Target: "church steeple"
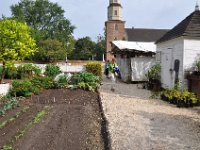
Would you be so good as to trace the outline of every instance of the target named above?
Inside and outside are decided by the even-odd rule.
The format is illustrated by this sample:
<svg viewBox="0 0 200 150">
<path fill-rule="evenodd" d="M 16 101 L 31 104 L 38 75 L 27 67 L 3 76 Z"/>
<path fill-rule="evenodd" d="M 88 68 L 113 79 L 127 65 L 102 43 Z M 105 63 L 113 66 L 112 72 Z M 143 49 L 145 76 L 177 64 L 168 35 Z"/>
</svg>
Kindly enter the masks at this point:
<svg viewBox="0 0 200 150">
<path fill-rule="evenodd" d="M 125 21 L 122 20 L 122 9 L 121 0 L 109 0 L 108 13 L 108 19 L 105 23 L 106 35 L 106 60 L 110 60 L 114 57 L 112 53 L 112 44 L 111 46 L 112 41 L 117 40 L 124 40 L 126 39 L 125 26 Z"/>
<path fill-rule="evenodd" d="M 110 2 L 108 8 L 108 21 L 117 20 L 122 21 L 122 10 L 121 1 L 119 0 L 110 0 Z"/>
</svg>

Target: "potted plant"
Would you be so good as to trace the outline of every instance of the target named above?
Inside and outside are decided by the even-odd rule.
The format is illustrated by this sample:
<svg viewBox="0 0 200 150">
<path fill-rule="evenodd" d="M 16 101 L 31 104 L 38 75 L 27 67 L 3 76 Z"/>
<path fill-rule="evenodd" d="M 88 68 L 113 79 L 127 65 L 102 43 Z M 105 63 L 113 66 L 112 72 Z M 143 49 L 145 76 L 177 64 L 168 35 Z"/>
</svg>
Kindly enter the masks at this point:
<svg viewBox="0 0 200 150">
<path fill-rule="evenodd" d="M 155 64 L 157 65 L 152 66 L 148 72 L 147 72 L 146 76 L 148 80 L 148 89 L 152 90 L 156 90 L 156 91 L 160 89 L 160 76 L 161 66 L 159 64 Z"/>
</svg>

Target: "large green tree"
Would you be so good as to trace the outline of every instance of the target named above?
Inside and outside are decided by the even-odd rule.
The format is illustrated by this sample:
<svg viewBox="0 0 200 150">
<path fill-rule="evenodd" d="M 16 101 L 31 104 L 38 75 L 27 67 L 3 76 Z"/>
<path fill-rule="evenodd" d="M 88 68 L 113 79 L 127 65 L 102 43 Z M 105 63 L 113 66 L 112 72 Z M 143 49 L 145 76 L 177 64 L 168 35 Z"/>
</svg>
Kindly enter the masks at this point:
<svg viewBox="0 0 200 150">
<path fill-rule="evenodd" d="M 48 62 L 54 62 L 60 60 L 65 60 L 66 56 L 66 50 L 62 48 L 62 43 L 57 40 L 51 39 L 46 39 L 48 40 L 40 41 L 38 44 L 39 48 L 40 48 L 38 52 L 37 51 L 33 58 L 33 59 L 37 61 Z"/>
<path fill-rule="evenodd" d="M 60 41 L 64 44 L 68 41 L 72 34 L 75 27 L 71 24 L 69 20 L 64 17 L 65 12 L 57 3 L 53 3 L 48 0 L 21 0 L 19 3 L 11 6 L 11 9 L 13 17 L 21 21 L 24 21 L 30 26 L 34 29 L 34 34 L 38 41 L 40 39 L 45 40 L 50 38 L 52 39 L 56 39 Z"/>
<path fill-rule="evenodd" d="M 73 59 L 80 60 L 88 60 L 92 59 L 92 57 L 94 53 L 95 42 L 92 41 L 90 37 L 83 37 L 85 38 L 81 38 L 76 41 L 75 46 L 73 53 Z"/>
<path fill-rule="evenodd" d="M 7 20 L 0 20 L 0 62 L 2 62 L 3 66 L 3 72 L 1 75 L 0 83 L 2 83 L 2 81 L 4 77 L 5 72 L 5 68 L 9 66 L 14 64 L 14 61 L 21 60 L 22 60 L 27 57 L 28 57 L 36 52 L 36 45 L 35 41 L 31 36 L 30 28 L 24 23 L 20 23 L 20 22 L 14 20 L 10 20 L 6 19 Z"/>
</svg>

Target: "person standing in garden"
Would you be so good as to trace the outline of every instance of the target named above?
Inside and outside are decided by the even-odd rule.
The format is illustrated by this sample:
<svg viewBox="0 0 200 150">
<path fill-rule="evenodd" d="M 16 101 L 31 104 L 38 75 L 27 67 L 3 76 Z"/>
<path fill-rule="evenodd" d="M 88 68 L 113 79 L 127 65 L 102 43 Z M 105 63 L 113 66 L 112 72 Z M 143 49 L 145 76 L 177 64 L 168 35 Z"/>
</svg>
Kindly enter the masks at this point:
<svg viewBox="0 0 200 150">
<path fill-rule="evenodd" d="M 104 74 L 105 74 L 108 79 L 109 77 L 109 66 L 110 62 L 111 61 L 107 60 L 105 66 Z"/>
<path fill-rule="evenodd" d="M 112 62 L 109 62 L 108 67 L 109 77 L 114 83 L 116 81 L 115 76 L 114 63 L 113 59 Z"/>
</svg>

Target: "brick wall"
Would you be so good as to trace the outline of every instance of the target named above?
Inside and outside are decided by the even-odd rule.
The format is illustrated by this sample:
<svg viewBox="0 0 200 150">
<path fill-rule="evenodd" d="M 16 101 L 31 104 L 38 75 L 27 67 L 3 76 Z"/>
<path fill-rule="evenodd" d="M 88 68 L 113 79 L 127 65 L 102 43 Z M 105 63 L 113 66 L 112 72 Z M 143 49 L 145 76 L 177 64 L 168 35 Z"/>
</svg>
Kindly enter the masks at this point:
<svg viewBox="0 0 200 150">
<path fill-rule="evenodd" d="M 128 38 L 126 38 L 125 27 L 125 22 L 123 21 L 108 21 L 105 23 L 106 29 L 106 60 L 110 60 L 114 57 L 111 53 L 111 48 L 112 50 L 111 43 L 112 41 L 117 40 L 124 40 Z"/>
</svg>

